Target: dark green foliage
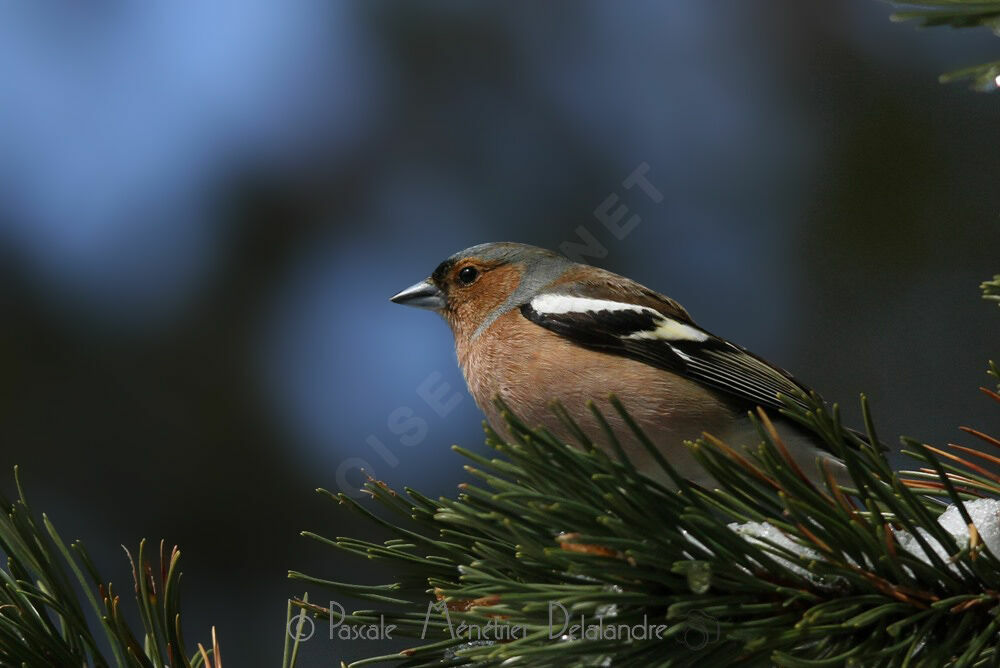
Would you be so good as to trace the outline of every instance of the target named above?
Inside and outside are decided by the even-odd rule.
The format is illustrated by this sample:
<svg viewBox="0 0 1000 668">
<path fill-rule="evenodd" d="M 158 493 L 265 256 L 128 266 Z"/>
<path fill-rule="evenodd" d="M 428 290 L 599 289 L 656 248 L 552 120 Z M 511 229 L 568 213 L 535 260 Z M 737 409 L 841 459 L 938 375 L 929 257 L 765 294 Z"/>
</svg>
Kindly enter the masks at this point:
<svg viewBox="0 0 1000 668">
<path fill-rule="evenodd" d="M 1000 274 L 997 274 L 992 280 L 983 282 L 981 285 L 984 299 L 996 302 L 1000 305 Z"/>
<path fill-rule="evenodd" d="M 1000 306 L 1000 274 L 996 274 L 992 280 L 983 282 L 980 286 L 982 290 L 984 299 L 995 302 Z M 994 360 L 990 360 L 988 364 L 988 372 L 995 380 L 1000 381 L 1000 370 Z M 1000 383 L 998 381 L 997 390 L 1000 391 Z"/>
<path fill-rule="evenodd" d="M 452 637 L 440 610 L 430 613 L 430 630 L 407 656 L 394 656 L 406 666 L 433 662 L 520 665 L 593 664 L 609 658 L 612 665 L 726 665 L 737 661 L 749 665 L 837 665 L 851 658 L 867 665 L 970 665 L 995 660 L 1000 562 L 981 545 L 959 545 L 935 520 L 941 509 L 930 497 L 941 494 L 954 503 L 970 496 L 968 488 L 960 494 L 946 477 L 912 489 L 890 470 L 882 454 L 840 426 L 834 414 L 815 404 L 811 411 L 788 410 L 845 457 L 857 489 L 850 498 L 831 485 L 815 488 L 790 464 L 764 418 L 761 449 L 745 457 L 707 440 L 692 445 L 699 460 L 722 483 L 719 491 L 700 490 L 681 479 L 662 461 L 679 489 L 669 490 L 634 473 L 628 463 L 613 461 L 585 440 L 574 450 L 508 416 L 515 438 L 507 443 L 490 433 L 489 442 L 503 458 L 487 460 L 457 448 L 474 463 L 467 468 L 482 484 L 465 486 L 457 499 L 431 500 L 410 489 L 401 495 L 372 480 L 365 487 L 399 524 L 387 522 L 342 494 L 339 501 L 399 534 L 382 545 L 348 538 L 327 539 L 309 535 L 339 549 L 388 562 L 409 575 L 386 585 L 369 586 L 321 580 L 293 572 L 291 576 L 343 594 L 379 603 L 377 609 L 354 612 L 345 624 L 376 624 L 381 613 L 403 633 L 420 636 L 431 600 L 442 599 L 450 604 L 452 625 L 465 621 L 481 627 L 496 619 L 527 629 L 527 637 L 495 644 L 467 644 L 468 637 Z M 604 624 L 664 624 L 665 640 L 563 642 L 549 638 L 549 601 L 590 619 L 613 604 L 617 611 Z M 780 546 L 749 543 L 727 527 L 728 522 L 766 521 L 812 552 L 806 557 Z M 900 530 L 941 542 L 952 556 L 946 562 L 929 549 L 930 565 L 901 549 L 894 534 Z M 915 454 L 934 469 L 943 469 L 931 452 L 914 442 Z M 984 478 L 979 491 L 998 492 L 996 484 Z M 321 618 L 329 613 L 321 607 L 301 604 Z"/>
<path fill-rule="evenodd" d="M 908 8 L 891 14 L 894 21 L 916 20 L 922 27 L 949 26 L 954 28 L 985 27 L 1000 34 L 1000 2 L 994 1 L 958 0 L 889 0 L 892 4 Z M 957 70 L 941 75 L 940 80 L 945 83 L 961 80 L 971 80 L 971 84 L 974 89 L 984 91 L 994 91 L 1000 88 L 1000 61 L 995 61 Z"/>
<path fill-rule="evenodd" d="M 143 627 L 142 634 L 137 639 L 121 615 L 119 595 L 101 578 L 80 542 L 67 545 L 44 514 L 40 520 L 31 512 L 18 478 L 18 498 L 12 502 L 0 496 L 5 511 L 0 517 L 0 550 L 6 558 L 6 567 L 0 570 L 0 666 L 122 666 L 148 668 L 172 666 L 221 668 L 217 644 L 210 651 L 199 646 L 199 652 L 188 660 L 181 632 L 178 595 L 180 575 L 177 566 L 180 554 L 176 547 L 167 555 L 161 542 L 157 571 L 147 561 L 145 540 L 140 544 L 137 561 L 127 554 L 133 566 L 134 592 Z M 98 621 L 101 631 L 95 634 L 86 616 Z"/>
</svg>

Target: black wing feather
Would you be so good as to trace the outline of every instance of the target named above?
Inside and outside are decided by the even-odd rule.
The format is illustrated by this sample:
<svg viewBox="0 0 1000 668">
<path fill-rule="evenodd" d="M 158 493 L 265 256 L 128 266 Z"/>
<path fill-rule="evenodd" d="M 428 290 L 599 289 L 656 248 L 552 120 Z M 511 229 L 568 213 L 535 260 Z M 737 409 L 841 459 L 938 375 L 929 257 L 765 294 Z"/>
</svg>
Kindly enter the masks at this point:
<svg viewBox="0 0 1000 668">
<path fill-rule="evenodd" d="M 701 330 L 707 337 L 704 341 L 670 340 L 659 338 L 628 338 L 638 332 L 653 332 L 668 316 L 649 310 L 604 310 L 562 313 L 538 312 L 528 303 L 521 306 L 520 311 L 525 318 L 582 346 L 628 357 L 655 367 L 674 372 L 729 395 L 747 405 L 779 409 L 785 406 L 776 396 L 780 393 L 805 406 L 798 398 L 798 393 L 810 390 L 785 371 L 774 366 L 739 346 Z"/>
</svg>

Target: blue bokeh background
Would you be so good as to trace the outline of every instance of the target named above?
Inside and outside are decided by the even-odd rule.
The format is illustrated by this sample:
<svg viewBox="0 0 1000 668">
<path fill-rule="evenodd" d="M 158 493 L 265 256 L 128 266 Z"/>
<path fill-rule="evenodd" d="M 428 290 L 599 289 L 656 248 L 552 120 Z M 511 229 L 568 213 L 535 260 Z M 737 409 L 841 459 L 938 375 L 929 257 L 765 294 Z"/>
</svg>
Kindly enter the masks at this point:
<svg viewBox="0 0 1000 668">
<path fill-rule="evenodd" d="M 67 535 L 83 537 L 107 575 L 119 583 L 130 577 L 117 545 L 163 536 L 183 548 L 187 637 L 203 641 L 214 623 L 232 665 L 276 665 L 281 650 L 286 598 L 302 588 L 283 579 L 289 567 L 337 580 L 373 581 L 386 575 L 297 536 L 303 528 L 329 535 L 361 535 L 371 530 L 311 490 L 336 487 L 339 468 L 353 490 L 361 459 L 385 482 L 444 495 L 465 477 L 451 443 L 481 448 L 480 414 L 464 389 L 446 325 L 434 316 L 393 306 L 387 296 L 425 276 L 451 252 L 486 240 L 516 240 L 554 248 L 592 234 L 607 253 L 589 260 L 674 296 L 702 325 L 794 371 L 856 420 L 858 392 L 869 393 L 883 434 L 905 433 L 935 443 L 958 439 L 957 424 L 997 429 L 995 413 L 976 395 L 988 357 L 997 355 L 996 311 L 978 298 L 976 284 L 998 271 L 998 97 L 937 84 L 937 73 L 994 58 L 1000 41 L 985 31 L 920 30 L 888 22 L 888 5 L 865 0 L 819 5 L 792 1 L 482 3 L 183 0 L 155 5 L 106 1 L 4 4 L 0 21 L 0 471 L 19 463 L 36 506 L 47 509 Z M 593 214 L 612 195 L 642 222 L 619 240 Z M 307 646 L 306 666 L 377 653 L 380 648 L 320 642 Z M 430 376 L 434 388 L 462 399 L 442 417 L 417 394 Z M 642 163 L 662 202 L 621 184 Z M 393 432 L 393 415 L 423 420 L 422 439 Z"/>
</svg>

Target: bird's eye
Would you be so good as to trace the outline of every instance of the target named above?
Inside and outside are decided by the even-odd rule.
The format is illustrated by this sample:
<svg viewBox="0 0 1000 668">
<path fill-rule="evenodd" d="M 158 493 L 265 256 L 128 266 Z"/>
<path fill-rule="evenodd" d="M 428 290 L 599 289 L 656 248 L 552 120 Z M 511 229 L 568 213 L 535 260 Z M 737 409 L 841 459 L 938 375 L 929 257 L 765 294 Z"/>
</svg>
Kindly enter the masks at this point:
<svg viewBox="0 0 1000 668">
<path fill-rule="evenodd" d="M 458 272 L 458 280 L 465 285 L 469 285 L 475 281 L 479 274 L 479 272 L 474 266 L 466 266 Z"/>
</svg>

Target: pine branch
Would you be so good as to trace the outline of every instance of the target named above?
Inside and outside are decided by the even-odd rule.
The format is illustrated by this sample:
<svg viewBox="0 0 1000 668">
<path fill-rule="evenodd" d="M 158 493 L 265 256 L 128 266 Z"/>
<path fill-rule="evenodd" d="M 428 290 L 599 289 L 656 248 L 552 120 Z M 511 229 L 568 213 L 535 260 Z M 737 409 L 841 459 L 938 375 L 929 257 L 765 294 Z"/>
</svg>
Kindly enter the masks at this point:
<svg viewBox="0 0 1000 668">
<path fill-rule="evenodd" d="M 506 443 L 491 432 L 489 442 L 505 459 L 485 459 L 456 447 L 474 463 L 466 469 L 483 483 L 464 485 L 458 499 L 431 500 L 409 489 L 402 495 L 373 480 L 364 488 L 398 523 L 387 522 L 344 494 L 335 499 L 397 533 L 398 538 L 379 544 L 348 538 L 327 539 L 306 534 L 343 551 L 388 562 L 408 575 L 388 584 L 371 586 L 323 580 L 295 572 L 290 576 L 348 596 L 375 601 L 379 608 L 347 614 L 342 624 L 390 623 L 424 641 L 395 659 L 408 667 L 436 661 L 493 665 L 506 661 L 592 665 L 596 662 L 686 665 L 708 661 L 790 665 L 863 658 L 865 665 L 894 665 L 902 656 L 939 665 L 968 665 L 995 656 L 1000 562 L 981 541 L 962 544 L 937 521 L 937 495 L 957 503 L 1000 491 L 1000 486 L 959 465 L 948 475 L 932 450 L 912 441 L 915 455 L 939 475 L 912 478 L 912 485 L 890 470 L 882 452 L 840 425 L 835 414 L 814 401 L 808 411 L 788 402 L 788 415 L 811 427 L 833 450 L 843 452 L 856 488 L 849 497 L 831 480 L 819 488 L 800 476 L 768 422 L 759 422 L 762 445 L 756 452 L 741 455 L 708 437 L 691 445 L 697 459 L 720 481 L 720 491 L 701 489 L 678 478 L 678 490 L 665 489 L 585 442 L 573 449 L 507 415 L 515 439 Z M 662 624 L 664 640 L 550 639 L 550 602 L 593 621 L 603 613 L 606 625 Z M 473 643 L 473 632 L 499 619 L 526 635 L 493 643 Z M 736 522 L 767 522 L 770 528 L 748 538 L 732 529 Z M 331 611 L 298 601 L 316 617 L 328 619 Z M 450 621 L 427 604 L 444 601 Z M 465 634 L 455 631 L 461 621 L 471 625 Z M 677 473 L 661 460 L 672 479 Z"/>
<path fill-rule="evenodd" d="M 980 287 L 983 293 L 983 297 L 984 299 L 996 302 L 1000 305 L 1000 274 L 996 274 L 992 280 L 983 282 Z"/>
<path fill-rule="evenodd" d="M 996 274 L 992 280 L 983 282 L 980 286 L 984 299 L 995 302 L 1000 306 L 1000 274 Z M 994 360 L 988 361 L 988 372 L 995 380 L 1000 381 L 1000 370 Z M 1000 382 L 998 382 L 997 391 L 1000 392 Z"/>
<path fill-rule="evenodd" d="M 199 651 L 188 658 L 181 631 L 179 601 L 179 551 L 175 546 L 168 554 L 162 541 L 159 547 L 159 565 L 155 571 L 147 558 L 146 541 L 141 542 L 136 560 L 125 550 L 133 570 L 135 596 L 143 627 L 141 639 L 136 637 L 122 616 L 119 595 L 101 577 L 80 541 L 67 545 L 45 514 L 40 521 L 30 509 L 15 466 L 18 497 L 13 503 L 0 495 L 0 504 L 8 510 L 0 517 L 0 550 L 7 556 L 6 567 L 0 571 L 0 666 L 110 666 L 156 668 L 171 666 L 221 668 L 221 656 L 213 628 L 211 649 L 198 645 Z M 87 617 L 97 620 L 101 630 L 95 633 Z M 102 644 L 110 648 L 110 658 L 101 651 Z"/>
<path fill-rule="evenodd" d="M 1000 1 L 960 0 L 887 0 L 896 6 L 912 8 L 893 13 L 889 18 L 893 21 L 917 21 L 921 27 L 950 26 L 954 28 L 985 27 L 1000 35 Z M 943 74 L 939 78 L 942 83 L 949 83 L 962 80 L 971 80 L 971 87 L 976 90 L 990 92 L 1000 88 L 1000 60 L 964 68 Z"/>
</svg>

